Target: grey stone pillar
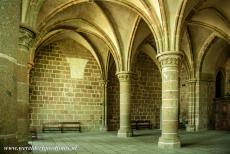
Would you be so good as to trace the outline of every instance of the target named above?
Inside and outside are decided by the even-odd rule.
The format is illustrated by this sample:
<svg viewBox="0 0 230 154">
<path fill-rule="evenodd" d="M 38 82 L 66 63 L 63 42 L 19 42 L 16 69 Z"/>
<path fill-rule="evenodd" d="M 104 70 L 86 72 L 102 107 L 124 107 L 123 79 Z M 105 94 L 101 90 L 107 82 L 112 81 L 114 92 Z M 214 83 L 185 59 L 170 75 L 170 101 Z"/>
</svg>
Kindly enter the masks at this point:
<svg viewBox="0 0 230 154">
<path fill-rule="evenodd" d="M 171 52 L 165 52 L 158 55 L 157 56 L 157 57 L 161 64 L 162 72 L 162 125 L 161 129 L 162 129 L 161 137 L 159 138 L 158 147 L 163 148 L 169 148 L 180 147 L 180 141 L 178 135 L 178 111 L 179 89 L 179 81 L 178 83 L 179 75 L 179 68 L 182 55 L 180 52 L 175 52 L 169 51 Z"/>
<path fill-rule="evenodd" d="M 210 97 L 210 81 L 206 80 L 200 80 L 200 79 L 196 81 L 195 101 L 195 131 L 206 131 L 208 128 L 208 109 L 211 104 L 213 98 Z M 211 96 L 214 96 L 214 92 L 213 95 Z"/>
<path fill-rule="evenodd" d="M 190 132 L 199 131 L 204 131 L 208 129 L 208 123 L 210 118 L 213 118 L 209 115 L 211 111 L 212 113 L 212 97 L 209 97 L 214 95 L 214 93 L 210 94 L 210 84 L 213 84 L 211 80 L 190 80 L 188 83 L 190 87 L 190 91 L 189 106 L 188 105 L 189 113 L 188 125 L 186 129 L 186 130 Z"/>
<path fill-rule="evenodd" d="M 187 82 L 187 83 L 189 87 L 189 101 L 188 105 L 189 103 L 188 108 L 188 124 L 186 128 L 186 131 L 190 132 L 194 132 L 196 127 L 195 119 L 196 117 L 196 112 L 195 108 L 196 110 L 195 103 L 196 99 L 195 95 L 196 89 L 196 80 L 191 80 Z"/>
<path fill-rule="evenodd" d="M 162 108 L 160 108 L 160 131 L 162 128 Z"/>
<path fill-rule="evenodd" d="M 17 107 L 18 107 L 17 111 L 17 115 L 18 121 L 17 119 L 18 127 L 17 135 L 18 137 L 18 141 L 21 146 L 26 145 L 27 145 L 29 134 L 29 72 L 28 68 L 29 54 L 29 50 L 35 37 L 35 33 L 29 28 L 25 26 L 20 26 L 19 35 L 19 43 L 18 41 L 19 46 L 17 58 L 18 63 L 17 72 Z"/>
<path fill-rule="evenodd" d="M 118 72 L 117 75 L 119 80 L 120 86 L 120 127 L 117 136 L 120 137 L 128 137 L 132 136 L 132 131 L 130 125 L 130 111 L 131 93 L 131 79 L 133 74 L 129 72 Z"/>
<path fill-rule="evenodd" d="M 1 122 L 0 129 L 0 153 L 9 153 L 11 154 L 18 153 L 18 151 L 6 151 L 2 148 L 5 146 L 17 146 L 17 128 L 16 121 L 17 123 L 16 112 L 17 101 L 16 82 L 16 76 L 15 71 L 17 67 L 17 61 L 18 39 L 19 33 L 20 13 L 20 9 L 21 1 L 17 0 L 1 0 L 0 3 L 0 124 Z"/>
<path fill-rule="evenodd" d="M 102 81 L 103 91 L 103 111 L 102 120 L 102 124 L 101 131 L 107 131 L 108 130 L 107 123 L 107 106 L 108 108 L 107 103 L 107 88 L 108 82 L 109 81 L 106 80 Z"/>
</svg>

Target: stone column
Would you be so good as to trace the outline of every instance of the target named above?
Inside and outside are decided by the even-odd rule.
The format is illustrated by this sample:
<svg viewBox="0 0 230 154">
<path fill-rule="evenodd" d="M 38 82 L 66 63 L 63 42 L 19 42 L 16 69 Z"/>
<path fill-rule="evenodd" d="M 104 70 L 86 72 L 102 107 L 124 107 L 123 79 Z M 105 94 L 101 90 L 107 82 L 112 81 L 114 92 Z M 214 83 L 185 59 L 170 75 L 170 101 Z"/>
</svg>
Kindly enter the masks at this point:
<svg viewBox="0 0 230 154">
<path fill-rule="evenodd" d="M 108 81 L 107 80 L 103 80 L 102 82 L 103 90 L 103 111 L 102 122 L 102 126 L 101 131 L 107 131 L 108 130 L 107 123 L 107 89 Z"/>
<path fill-rule="evenodd" d="M 190 132 L 194 132 L 195 130 L 196 123 L 195 122 L 196 114 L 195 116 L 196 112 L 195 110 L 196 108 L 195 103 L 196 99 L 195 95 L 196 91 L 196 80 L 191 80 L 187 82 L 187 83 L 189 87 L 189 96 L 188 100 L 189 98 L 188 113 L 188 124 L 186 128 L 186 131 Z"/>
<path fill-rule="evenodd" d="M 169 52 L 165 52 L 158 55 L 157 56 L 157 57 L 161 64 L 162 72 L 162 133 L 160 139 L 159 137 L 158 147 L 163 148 L 171 148 L 180 147 L 180 141 L 178 135 L 178 111 L 179 89 L 179 81 L 178 83 L 179 75 L 179 68 L 182 56 L 183 55 L 179 52 L 175 52 L 171 51 Z"/>
<path fill-rule="evenodd" d="M 119 137 L 128 137 L 132 136 L 132 131 L 130 125 L 130 111 L 131 93 L 131 78 L 133 74 L 130 72 L 118 72 L 117 75 L 119 80 L 120 86 L 120 128 L 117 135 Z"/>
<path fill-rule="evenodd" d="M 18 62 L 17 73 L 17 108 L 18 106 L 17 112 L 17 116 L 18 120 L 17 121 L 18 129 L 17 133 L 18 139 L 18 141 L 21 146 L 26 145 L 27 145 L 29 134 L 29 83 L 29 74 L 28 68 L 29 54 L 29 50 L 35 37 L 35 33 L 30 29 L 29 28 L 24 26 L 20 26 L 20 31 L 19 29 L 20 34 L 19 39 L 19 46 L 17 58 Z"/>
<path fill-rule="evenodd" d="M 200 79 L 196 81 L 196 90 L 194 96 L 195 94 L 195 131 L 206 131 L 208 128 L 208 109 L 211 105 L 212 100 L 213 99 L 210 95 L 210 85 L 211 81 L 206 80 L 202 80 Z M 211 96 L 214 96 L 214 92 L 213 95 Z M 209 100 L 210 98 L 211 100 Z"/>
<path fill-rule="evenodd" d="M 162 128 L 162 108 L 160 108 L 160 131 Z"/>
<path fill-rule="evenodd" d="M 16 76 L 15 71 L 17 67 L 17 57 L 18 43 L 17 45 L 19 33 L 20 13 L 20 9 L 21 1 L 17 0 L 1 0 L 0 3 L 0 124 L 1 122 L 0 129 L 0 153 L 11 153 L 9 154 L 20 153 L 17 151 L 6 151 L 2 148 L 5 147 L 13 146 L 13 147 L 17 146 L 17 133 L 16 135 L 17 128 L 16 121 L 17 123 L 16 112 L 17 99 L 16 86 Z"/>
</svg>

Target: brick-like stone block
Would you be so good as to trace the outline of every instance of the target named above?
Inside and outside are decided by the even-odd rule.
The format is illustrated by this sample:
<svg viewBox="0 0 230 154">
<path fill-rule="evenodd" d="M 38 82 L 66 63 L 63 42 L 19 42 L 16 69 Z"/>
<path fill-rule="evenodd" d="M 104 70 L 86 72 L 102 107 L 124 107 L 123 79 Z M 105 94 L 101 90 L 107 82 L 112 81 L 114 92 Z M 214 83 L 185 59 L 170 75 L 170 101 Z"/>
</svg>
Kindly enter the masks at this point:
<svg viewBox="0 0 230 154">
<path fill-rule="evenodd" d="M 134 71 L 137 75 L 133 77 L 131 88 L 131 120 L 150 120 L 154 127 L 158 127 L 159 129 L 160 123 L 160 118 L 161 94 L 161 77 L 160 72 L 157 67 L 148 56 L 144 54 L 140 54 L 135 64 Z M 109 72 L 108 95 L 108 126 L 109 130 L 119 130 L 119 117 L 120 111 L 119 96 L 119 82 L 116 75 L 116 70 L 115 65 Z"/>
<path fill-rule="evenodd" d="M 98 123 L 101 119 L 102 115 L 102 108 L 101 104 L 102 100 L 103 87 L 100 85 L 101 77 L 99 66 L 93 56 L 87 51 L 83 48 L 77 45 L 74 41 L 70 40 L 63 41 L 57 42 L 44 47 L 38 51 L 38 55 L 35 57 L 35 63 L 34 67 L 31 72 L 30 77 L 30 91 L 31 119 L 32 122 L 31 125 L 40 128 L 43 122 L 48 121 L 81 121 L 83 131 L 92 130 L 99 130 L 100 127 Z M 70 58 L 68 57 L 79 59 L 87 59 L 87 63 L 84 69 L 84 78 L 80 79 L 71 77 L 71 66 L 66 58 Z"/>
</svg>

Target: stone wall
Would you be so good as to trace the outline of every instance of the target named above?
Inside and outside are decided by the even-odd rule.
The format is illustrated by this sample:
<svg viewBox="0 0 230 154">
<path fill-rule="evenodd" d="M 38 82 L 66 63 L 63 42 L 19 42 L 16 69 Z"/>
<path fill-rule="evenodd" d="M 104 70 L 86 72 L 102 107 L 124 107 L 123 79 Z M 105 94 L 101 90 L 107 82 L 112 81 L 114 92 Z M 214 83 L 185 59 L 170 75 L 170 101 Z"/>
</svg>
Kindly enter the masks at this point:
<svg viewBox="0 0 230 154">
<path fill-rule="evenodd" d="M 108 80 L 109 78 L 107 94 L 108 95 L 107 99 L 108 107 L 107 112 L 108 110 L 107 124 L 108 122 L 108 130 L 118 130 L 119 128 L 119 124 L 120 118 L 119 120 L 120 108 L 120 95 L 119 97 L 120 92 L 119 85 L 119 81 L 116 75 L 116 67 L 114 62 L 111 68 L 110 67 L 109 73 Z"/>
<path fill-rule="evenodd" d="M 208 86 L 209 90 L 208 88 L 208 99 L 207 97 L 208 101 L 208 129 L 213 129 L 214 127 L 215 111 L 214 105 L 214 101 L 213 101 L 215 97 L 215 82 L 213 81 L 209 83 Z"/>
<path fill-rule="evenodd" d="M 134 68 L 136 75 L 135 74 L 132 81 L 132 85 L 131 114 L 131 120 L 150 120 L 153 125 L 153 127 L 158 128 L 160 127 L 160 118 L 161 96 L 161 76 L 159 71 L 157 67 L 153 62 L 148 56 L 144 54 L 139 54 L 138 58 Z M 113 66 L 109 73 L 108 96 L 108 126 L 109 130 L 119 130 L 119 82 L 115 74 L 116 73 L 115 66 Z"/>
<path fill-rule="evenodd" d="M 82 131 L 99 130 L 101 124 L 102 110 L 102 93 L 103 88 L 101 85 L 101 73 L 98 64 L 92 55 L 88 51 L 81 47 L 71 40 L 64 40 L 66 41 L 55 42 L 40 49 L 35 59 L 35 64 L 30 74 L 30 111 L 31 127 L 41 128 L 42 122 L 57 121 L 80 121 L 82 126 Z"/>
<path fill-rule="evenodd" d="M 17 151 L 4 151 L 2 147 L 6 146 L 9 147 L 14 147 L 18 146 L 17 129 L 18 131 L 17 124 L 17 83 L 18 77 L 16 73 L 17 67 L 18 67 L 17 63 L 18 43 L 17 45 L 19 35 L 20 13 L 20 7 L 21 1 L 14 0 L 10 1 L 5 0 L 1 0 L 0 3 L 0 62 L 0 153 L 9 153 L 13 154 L 20 153 Z"/>
<path fill-rule="evenodd" d="M 180 78 L 179 80 L 180 84 L 179 83 L 180 86 L 179 88 L 180 90 L 179 98 L 180 96 L 179 106 L 179 122 L 183 122 L 188 120 L 188 108 L 189 102 L 188 104 L 189 100 L 189 84 L 187 84 L 188 78 L 188 77 L 185 66 L 183 63 L 180 70 Z"/>
<path fill-rule="evenodd" d="M 227 61 L 225 69 L 226 75 L 226 81 L 225 94 L 226 95 L 230 96 L 230 57 Z"/>
<path fill-rule="evenodd" d="M 215 82 L 211 81 L 199 81 L 197 84 L 196 89 L 197 87 L 196 96 L 197 96 L 196 99 L 197 102 L 196 107 L 196 111 L 200 111 L 198 112 L 197 113 L 197 117 L 199 117 L 199 119 L 196 119 L 197 128 L 196 129 L 196 130 L 201 130 L 199 131 L 206 130 L 213 124 L 213 100 L 215 97 Z"/>
</svg>

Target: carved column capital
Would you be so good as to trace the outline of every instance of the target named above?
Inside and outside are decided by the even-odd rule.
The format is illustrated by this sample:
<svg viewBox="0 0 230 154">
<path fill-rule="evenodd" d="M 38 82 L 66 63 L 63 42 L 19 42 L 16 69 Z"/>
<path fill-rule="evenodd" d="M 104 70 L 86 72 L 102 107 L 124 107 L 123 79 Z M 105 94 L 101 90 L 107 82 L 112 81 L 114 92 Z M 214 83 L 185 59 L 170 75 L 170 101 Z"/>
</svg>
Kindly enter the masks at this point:
<svg viewBox="0 0 230 154">
<path fill-rule="evenodd" d="M 36 35 L 36 33 L 30 28 L 23 25 L 20 25 L 19 34 L 19 45 L 23 46 L 24 47 L 29 49 L 31 47 Z"/>
<path fill-rule="evenodd" d="M 157 59 L 158 59 L 160 63 L 162 68 L 164 67 L 173 66 L 179 66 L 181 62 L 182 56 L 183 58 L 183 53 L 178 51 L 167 51 L 162 53 L 161 53 L 157 55 Z"/>
<path fill-rule="evenodd" d="M 106 85 L 108 84 L 109 80 L 101 80 L 101 85 L 107 86 Z"/>
<path fill-rule="evenodd" d="M 121 72 L 116 73 L 117 77 L 118 77 L 119 81 L 124 82 L 132 81 L 131 80 L 133 76 L 134 74 L 135 73 L 123 71 Z"/>
</svg>

